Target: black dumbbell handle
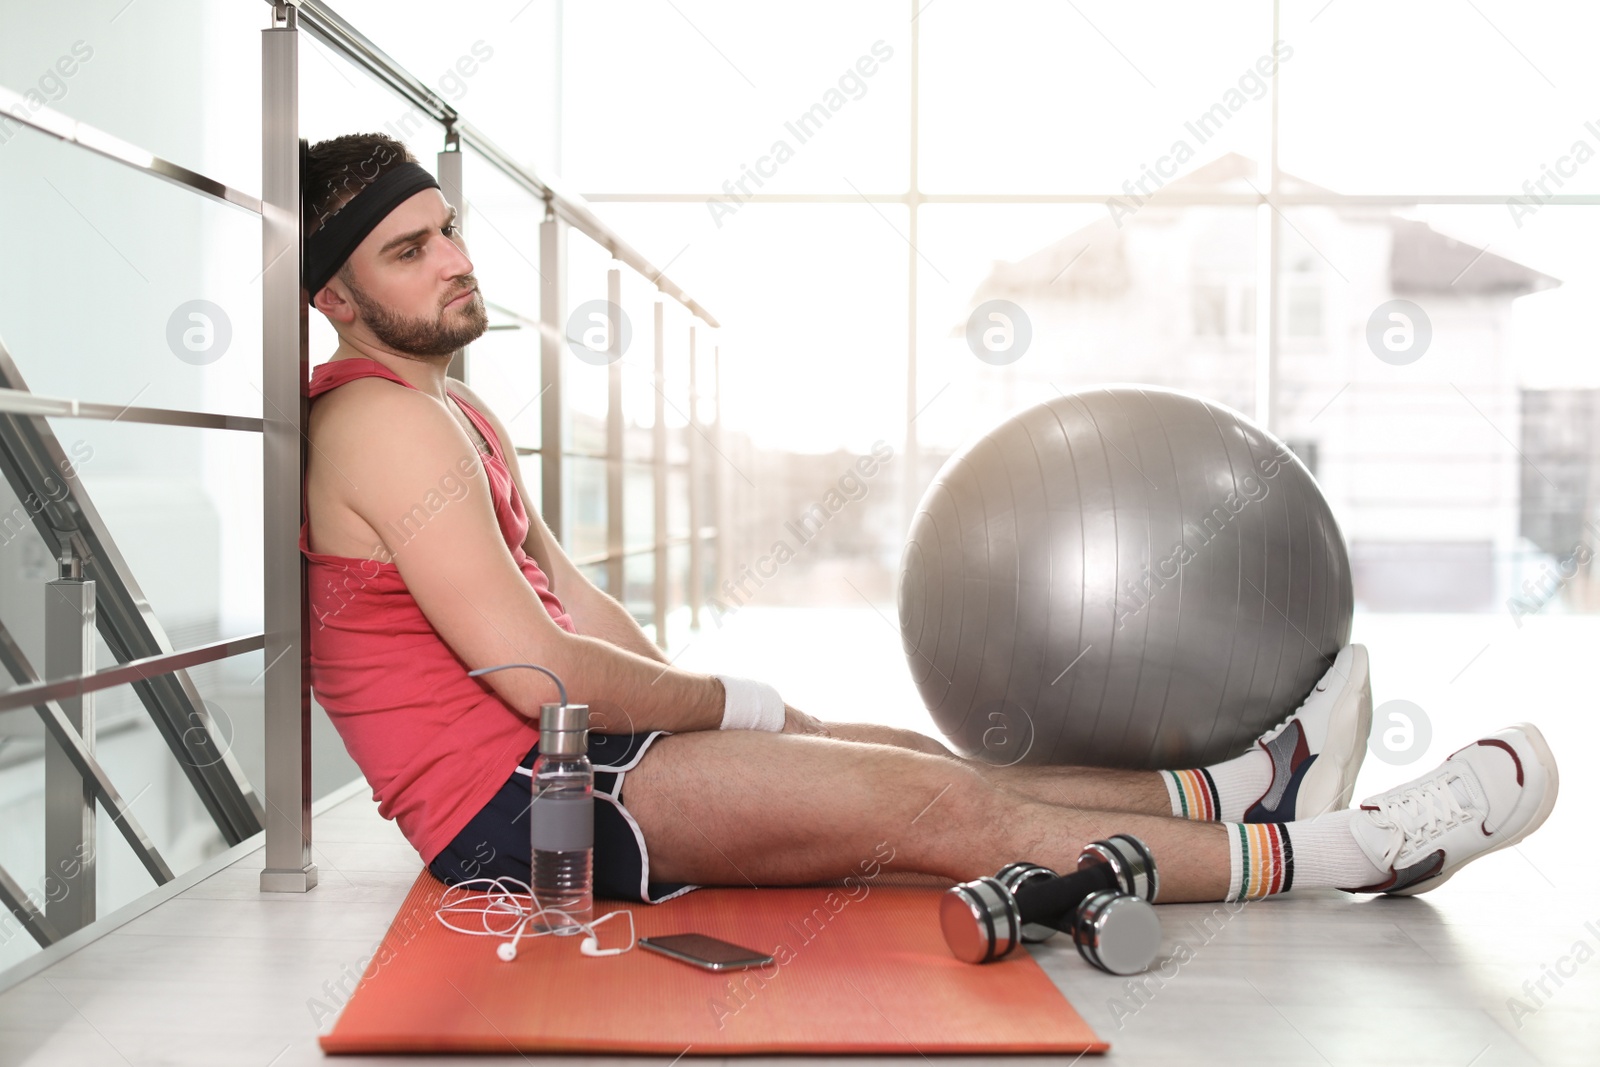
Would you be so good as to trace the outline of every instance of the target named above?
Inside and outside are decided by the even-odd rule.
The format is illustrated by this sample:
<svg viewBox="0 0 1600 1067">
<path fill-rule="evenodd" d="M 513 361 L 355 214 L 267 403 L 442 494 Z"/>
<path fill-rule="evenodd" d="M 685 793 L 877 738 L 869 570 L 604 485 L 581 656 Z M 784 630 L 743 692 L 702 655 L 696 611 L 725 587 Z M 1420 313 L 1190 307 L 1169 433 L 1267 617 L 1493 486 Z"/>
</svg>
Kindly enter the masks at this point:
<svg viewBox="0 0 1600 1067">
<path fill-rule="evenodd" d="M 1113 868 L 1107 863 L 1092 863 L 1070 874 L 1047 879 L 1032 879 L 1017 888 L 1014 897 L 1022 922 L 1058 926 L 1057 920 L 1065 918 L 1067 925 L 1063 929 L 1071 929 L 1071 915 L 1083 900 L 1102 889 L 1122 889 Z"/>
</svg>

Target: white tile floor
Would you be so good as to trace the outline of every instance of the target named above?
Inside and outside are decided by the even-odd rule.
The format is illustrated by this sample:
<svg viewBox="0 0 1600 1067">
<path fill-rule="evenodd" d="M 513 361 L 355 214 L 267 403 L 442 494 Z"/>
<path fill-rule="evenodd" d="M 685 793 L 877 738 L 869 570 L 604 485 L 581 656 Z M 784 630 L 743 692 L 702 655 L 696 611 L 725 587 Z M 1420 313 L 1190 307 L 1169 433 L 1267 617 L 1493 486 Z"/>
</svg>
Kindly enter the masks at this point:
<svg viewBox="0 0 1600 1067">
<path fill-rule="evenodd" d="M 1413 763 L 1394 767 L 1369 758 L 1359 785 L 1363 793 L 1412 776 L 1480 732 L 1523 718 L 1537 721 L 1563 761 L 1561 800 L 1545 829 L 1521 845 L 1468 868 L 1438 892 L 1404 902 L 1309 891 L 1247 905 L 1236 914 L 1207 905 L 1172 905 L 1160 909 L 1172 962 L 1135 984 L 1093 972 L 1064 944 L 1034 947 L 1035 956 L 1081 1013 L 1113 1044 L 1110 1062 L 1153 1064 L 1451 1065 L 1600 1064 L 1600 894 L 1594 893 L 1596 833 L 1584 828 L 1598 789 L 1585 761 L 1597 732 L 1589 671 L 1600 643 L 1600 618 L 1535 618 L 1517 630 L 1505 616 L 1439 617 L 1366 616 L 1355 633 L 1372 651 L 1375 700 L 1406 698 L 1425 709 L 1434 741 Z M 372 952 L 421 865 L 415 854 L 362 792 L 315 819 L 321 886 L 306 896 L 257 893 L 258 850 L 0 995 L 0 1065 L 204 1064 L 208 1067 L 286 1067 L 324 1062 L 314 1038 L 332 1024 L 313 1010 L 344 971 Z M 683 644 L 678 663 L 767 677 L 795 704 L 828 719 L 884 722 L 929 729 L 907 681 L 890 610 L 769 610 L 750 607 Z M 650 1057 L 572 1057 L 570 1062 L 657 1062 Z M 392 1061 L 484 1063 L 486 1058 Z"/>
</svg>

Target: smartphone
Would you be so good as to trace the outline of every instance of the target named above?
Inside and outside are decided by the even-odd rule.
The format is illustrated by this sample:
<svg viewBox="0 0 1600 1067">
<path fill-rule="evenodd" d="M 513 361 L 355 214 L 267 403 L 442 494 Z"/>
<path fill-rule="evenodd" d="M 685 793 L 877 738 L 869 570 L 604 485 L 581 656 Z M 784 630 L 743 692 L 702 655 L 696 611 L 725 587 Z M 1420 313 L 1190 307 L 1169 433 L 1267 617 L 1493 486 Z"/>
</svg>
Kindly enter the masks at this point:
<svg viewBox="0 0 1600 1067">
<path fill-rule="evenodd" d="M 772 956 L 702 934 L 678 934 L 641 938 L 638 943 L 642 947 L 709 970 L 720 971 L 768 965 L 774 961 Z"/>
</svg>

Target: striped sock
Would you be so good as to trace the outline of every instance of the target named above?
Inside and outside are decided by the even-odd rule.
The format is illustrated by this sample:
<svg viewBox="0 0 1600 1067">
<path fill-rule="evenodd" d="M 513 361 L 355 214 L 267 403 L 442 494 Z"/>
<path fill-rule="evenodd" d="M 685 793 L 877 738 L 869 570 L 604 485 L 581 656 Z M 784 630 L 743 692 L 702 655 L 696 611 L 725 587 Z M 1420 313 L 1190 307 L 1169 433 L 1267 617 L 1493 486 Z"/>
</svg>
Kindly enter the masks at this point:
<svg viewBox="0 0 1600 1067">
<path fill-rule="evenodd" d="M 1358 844 L 1351 824 L 1367 815 L 1359 809 L 1346 809 L 1291 823 L 1224 823 L 1229 835 L 1230 877 L 1225 901 L 1249 900 L 1298 888 L 1331 887 L 1349 890 L 1382 882 L 1391 872 L 1378 869 Z"/>
<path fill-rule="evenodd" d="M 1295 855 L 1288 831 L 1288 823 L 1223 823 L 1229 834 L 1230 878 L 1225 901 L 1242 901 L 1288 891 L 1293 887 L 1295 873 Z"/>
<path fill-rule="evenodd" d="M 1220 817 L 1221 803 L 1214 778 L 1207 768 L 1178 770 L 1164 770 L 1160 772 L 1169 794 L 1174 816 L 1193 820 L 1208 821 L 1218 821 Z"/>
<path fill-rule="evenodd" d="M 1272 783 L 1273 763 L 1271 755 L 1253 743 L 1249 750 L 1235 758 L 1203 768 L 1160 772 L 1167 787 L 1174 816 L 1206 821 L 1237 821 L 1242 819 L 1247 808 L 1261 797 Z"/>
</svg>

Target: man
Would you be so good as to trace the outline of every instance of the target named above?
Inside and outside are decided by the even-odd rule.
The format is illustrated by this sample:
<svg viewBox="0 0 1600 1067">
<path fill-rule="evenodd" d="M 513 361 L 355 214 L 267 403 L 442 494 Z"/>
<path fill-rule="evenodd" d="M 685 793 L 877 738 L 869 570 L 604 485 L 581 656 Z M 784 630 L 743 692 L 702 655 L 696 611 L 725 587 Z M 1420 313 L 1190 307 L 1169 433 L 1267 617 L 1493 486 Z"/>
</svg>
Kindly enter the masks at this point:
<svg viewBox="0 0 1600 1067">
<path fill-rule="evenodd" d="M 1466 861 L 1519 841 L 1547 818 L 1557 793 L 1557 766 L 1538 729 L 1523 723 L 1462 747 L 1432 772 L 1348 810 L 1372 715 L 1365 649 L 1346 647 L 1304 703 L 1245 753 L 1210 768 L 1141 772 L 1065 767 L 996 767 L 958 757 L 927 737 L 883 727 L 822 722 L 784 703 L 770 686 L 749 679 L 684 671 L 669 664 L 623 608 L 577 571 L 532 507 L 505 427 L 482 398 L 444 374 L 452 352 L 482 334 L 487 320 L 472 263 L 438 187 L 399 144 L 377 134 L 333 138 L 307 153 L 307 292 L 341 337 L 336 352 L 313 372 L 303 548 L 310 562 L 312 684 L 381 804 L 442 880 L 528 872 L 528 786 L 539 704 L 556 699 L 552 682 L 536 670 L 500 670 L 471 679 L 468 670 L 503 664 L 538 664 L 555 672 L 601 724 L 590 745 L 597 772 L 595 872 L 600 895 L 655 902 L 705 884 L 771 885 L 843 878 L 888 849 L 897 868 L 967 880 L 1019 859 L 1070 870 L 1083 843 L 1121 831 L 1143 837 L 1159 862 L 1161 901 L 1247 899 L 1307 886 L 1409 894 L 1438 886 Z"/>
</svg>

